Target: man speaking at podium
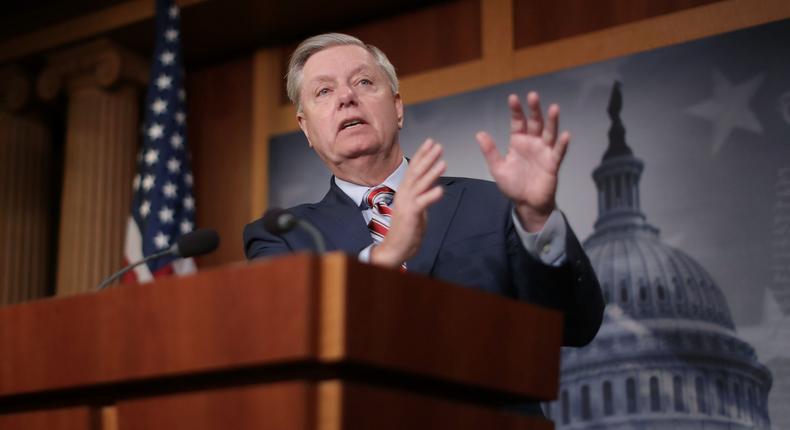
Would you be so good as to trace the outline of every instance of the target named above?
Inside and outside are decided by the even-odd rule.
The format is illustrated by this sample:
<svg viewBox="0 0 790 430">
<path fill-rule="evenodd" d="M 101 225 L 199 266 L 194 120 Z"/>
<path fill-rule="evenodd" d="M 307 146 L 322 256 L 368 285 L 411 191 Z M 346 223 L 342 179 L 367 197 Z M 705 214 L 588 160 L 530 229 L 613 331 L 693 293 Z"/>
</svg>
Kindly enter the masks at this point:
<svg viewBox="0 0 790 430">
<path fill-rule="evenodd" d="M 399 131 L 403 125 L 403 105 L 394 68 L 382 51 L 344 34 L 324 34 L 307 39 L 297 47 L 290 60 L 287 78 L 288 96 L 297 107 L 297 120 L 309 143 L 333 175 L 327 195 L 319 203 L 299 205 L 289 210 L 292 214 L 315 225 L 325 237 L 328 248 L 358 255 L 360 260 L 387 267 L 409 271 L 557 309 L 565 313 L 564 345 L 579 346 L 590 343 L 600 326 L 604 306 L 597 279 L 583 250 L 555 203 L 559 169 L 570 140 L 569 132 L 558 133 L 559 106 L 551 105 L 544 120 L 537 93 L 528 93 L 525 108 L 515 94 L 508 98 L 511 115 L 510 140 L 507 154 L 502 157 L 489 133 L 479 132 L 476 137 L 495 183 L 475 179 L 442 177 L 446 164 L 442 157 L 442 145 L 428 138 L 410 159 L 405 158 L 399 143 Z M 313 248 L 311 238 L 299 230 L 276 236 L 266 231 L 261 219 L 244 227 L 245 256 L 250 259 Z"/>
</svg>

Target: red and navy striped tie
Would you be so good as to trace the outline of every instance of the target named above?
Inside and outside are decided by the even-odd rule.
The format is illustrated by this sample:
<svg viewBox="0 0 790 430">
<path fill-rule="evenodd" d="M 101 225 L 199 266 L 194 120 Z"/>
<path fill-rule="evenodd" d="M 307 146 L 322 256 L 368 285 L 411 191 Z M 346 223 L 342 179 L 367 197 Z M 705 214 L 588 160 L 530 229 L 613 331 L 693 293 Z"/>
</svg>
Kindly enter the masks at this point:
<svg viewBox="0 0 790 430">
<path fill-rule="evenodd" d="M 391 222 L 392 210 L 391 206 L 394 196 L 395 191 L 385 185 L 379 185 L 368 190 L 363 199 L 371 210 L 372 216 L 368 226 L 370 232 L 374 241 L 378 245 L 383 240 L 387 233 Z M 401 263 L 401 271 L 406 271 L 406 262 Z"/>
</svg>

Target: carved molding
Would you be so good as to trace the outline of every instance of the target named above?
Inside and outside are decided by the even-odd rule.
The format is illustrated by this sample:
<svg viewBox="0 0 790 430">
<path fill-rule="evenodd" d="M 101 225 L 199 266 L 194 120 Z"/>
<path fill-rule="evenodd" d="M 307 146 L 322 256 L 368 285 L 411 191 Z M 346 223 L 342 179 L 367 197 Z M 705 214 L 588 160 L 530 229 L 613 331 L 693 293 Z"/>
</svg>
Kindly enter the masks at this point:
<svg viewBox="0 0 790 430">
<path fill-rule="evenodd" d="M 23 69 L 15 65 L 0 68 L 0 111 L 13 113 L 22 110 L 30 102 L 31 80 L 23 70 Z"/>
<path fill-rule="evenodd" d="M 146 84 L 148 80 L 148 64 L 143 58 L 136 54 L 107 39 L 101 39 L 77 47 L 61 51 L 48 56 L 47 65 L 39 77 L 37 84 L 37 90 L 40 97 L 48 101 L 58 96 L 63 89 L 70 90 L 86 86 L 97 86 L 103 88 L 111 88 L 123 82 L 129 82 L 142 85 Z"/>
</svg>

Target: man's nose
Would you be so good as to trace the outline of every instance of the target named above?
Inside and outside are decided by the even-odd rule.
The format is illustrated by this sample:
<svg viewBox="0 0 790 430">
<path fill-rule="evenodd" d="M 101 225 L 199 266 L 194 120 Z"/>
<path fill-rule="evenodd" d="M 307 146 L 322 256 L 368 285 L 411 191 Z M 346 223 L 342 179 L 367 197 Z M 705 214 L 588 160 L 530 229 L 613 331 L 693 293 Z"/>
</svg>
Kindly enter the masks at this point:
<svg viewBox="0 0 790 430">
<path fill-rule="evenodd" d="M 356 95 L 354 89 L 349 86 L 343 86 L 338 89 L 339 95 L 338 94 L 339 107 L 346 107 L 357 104 Z"/>
</svg>

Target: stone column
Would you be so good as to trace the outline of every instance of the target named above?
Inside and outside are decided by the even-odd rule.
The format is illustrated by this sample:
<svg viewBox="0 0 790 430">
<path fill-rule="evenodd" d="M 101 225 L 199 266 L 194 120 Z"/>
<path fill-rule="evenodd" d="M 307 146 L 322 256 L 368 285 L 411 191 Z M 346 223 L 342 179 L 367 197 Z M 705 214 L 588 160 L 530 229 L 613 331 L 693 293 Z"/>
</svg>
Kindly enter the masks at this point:
<svg viewBox="0 0 790 430">
<path fill-rule="evenodd" d="M 67 97 L 66 139 L 64 153 L 62 201 L 58 248 L 56 286 L 56 295 L 68 295 L 92 290 L 101 280 L 119 268 L 123 261 L 123 240 L 131 199 L 131 186 L 140 126 L 140 91 L 147 79 L 148 67 L 141 58 L 106 40 L 101 40 L 54 54 L 48 58 L 48 64 L 38 80 L 38 93 L 44 100 L 52 100 L 63 91 Z"/>
<path fill-rule="evenodd" d="M 44 296 L 51 281 L 50 250 L 54 241 L 51 237 L 51 200 L 53 195 L 51 174 L 52 166 L 52 149 L 50 132 L 40 114 L 31 108 L 32 82 L 21 68 L 10 66 L 0 70 L 0 239 L 0 305 L 16 303 Z"/>
</svg>

